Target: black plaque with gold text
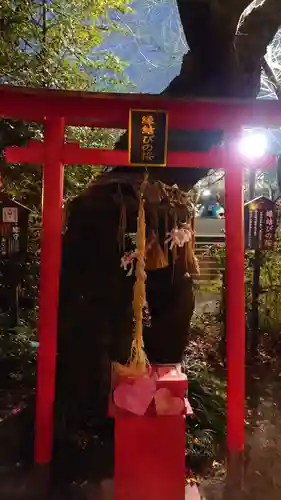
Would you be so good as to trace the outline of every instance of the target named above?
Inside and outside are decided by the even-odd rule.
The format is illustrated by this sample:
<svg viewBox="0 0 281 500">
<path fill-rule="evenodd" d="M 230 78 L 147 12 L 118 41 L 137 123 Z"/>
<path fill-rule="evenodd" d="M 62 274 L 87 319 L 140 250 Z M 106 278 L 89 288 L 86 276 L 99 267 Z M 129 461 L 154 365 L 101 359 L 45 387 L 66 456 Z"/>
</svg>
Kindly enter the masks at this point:
<svg viewBox="0 0 281 500">
<path fill-rule="evenodd" d="M 167 164 L 168 121 L 168 115 L 166 111 L 144 110 L 131 109 L 129 117 L 129 161 L 130 165 L 139 166 L 166 166 Z"/>
</svg>

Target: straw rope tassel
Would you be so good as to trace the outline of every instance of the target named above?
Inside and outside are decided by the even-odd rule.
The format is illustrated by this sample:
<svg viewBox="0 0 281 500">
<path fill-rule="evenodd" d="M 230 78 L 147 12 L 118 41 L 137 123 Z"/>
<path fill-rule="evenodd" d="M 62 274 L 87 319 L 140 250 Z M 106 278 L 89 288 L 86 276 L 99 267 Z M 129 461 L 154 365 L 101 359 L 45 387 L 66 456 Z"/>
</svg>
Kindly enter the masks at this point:
<svg viewBox="0 0 281 500">
<path fill-rule="evenodd" d="M 133 310 L 135 321 L 135 328 L 133 338 L 129 363 L 130 367 L 134 367 L 138 371 L 146 371 L 149 363 L 144 350 L 143 337 L 143 311 L 146 301 L 146 291 L 145 284 L 146 280 L 145 265 L 146 233 L 144 202 L 142 194 L 141 194 L 140 199 L 137 224 L 137 258 L 135 274 L 136 280 L 134 287 L 133 304 Z"/>
<path fill-rule="evenodd" d="M 137 222 L 137 257 L 135 273 L 136 280 L 133 291 L 133 300 L 132 304 L 135 323 L 135 328 L 133 334 L 133 338 L 130 356 L 126 365 L 115 362 L 112 364 L 113 370 L 117 372 L 120 376 L 131 377 L 135 377 L 148 372 L 149 368 L 149 362 L 144 350 L 143 337 L 143 311 L 146 301 L 146 291 L 145 284 L 146 280 L 145 263 L 146 239 L 146 229 L 143 191 L 147 182 L 148 175 L 145 175 L 144 180 L 140 188 L 140 198 Z"/>
</svg>

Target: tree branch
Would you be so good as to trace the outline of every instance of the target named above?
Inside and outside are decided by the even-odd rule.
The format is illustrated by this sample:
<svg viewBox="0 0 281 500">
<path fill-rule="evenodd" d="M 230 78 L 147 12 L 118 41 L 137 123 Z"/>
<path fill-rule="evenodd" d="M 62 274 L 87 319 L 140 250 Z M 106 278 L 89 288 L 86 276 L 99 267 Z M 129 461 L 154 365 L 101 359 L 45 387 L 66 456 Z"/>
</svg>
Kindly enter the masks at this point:
<svg viewBox="0 0 281 500">
<path fill-rule="evenodd" d="M 265 54 L 267 47 L 271 42 L 281 25 L 281 4 L 280 0 L 266 0 L 257 7 L 252 9 L 250 13 L 243 18 L 239 27 L 235 46 L 239 55 L 246 65 L 250 65 L 250 67 L 257 64 L 257 61 L 261 61 Z"/>
<path fill-rule="evenodd" d="M 174 79 L 164 92 L 166 94 L 178 93 L 188 95 L 201 95 L 208 96 L 229 95 L 227 87 L 223 81 L 223 75 L 231 65 L 237 65 L 234 43 L 237 26 L 242 13 L 249 4 L 250 0 L 177 0 L 178 10 L 187 42 L 190 49 L 183 59 L 180 75 Z M 219 92 L 217 83 L 220 78 L 221 83 Z"/>
<path fill-rule="evenodd" d="M 217 47 L 217 39 L 221 37 L 223 33 L 227 33 L 227 36 L 234 35 L 240 18 L 243 13 L 252 1 L 250 0 L 177 0 L 178 9 L 185 36 L 189 47 L 192 52 L 197 52 L 206 53 L 212 46 L 216 51 Z"/>
<path fill-rule="evenodd" d="M 239 15 L 239 17 L 242 15 L 245 10 L 249 7 L 253 0 L 230 0 L 227 2 L 229 6 L 229 8 L 233 11 L 235 11 L 236 15 Z M 224 4 L 226 3 L 224 0 L 221 0 L 221 3 Z"/>
<path fill-rule="evenodd" d="M 221 21 L 227 23 L 227 22 L 231 25 L 231 29 L 233 33 L 235 33 L 240 19 L 245 11 L 251 4 L 253 0 L 227 0 L 229 1 L 222 0 L 218 0 L 219 4 L 219 9 L 220 13 Z"/>
<path fill-rule="evenodd" d="M 265 73 L 269 81 L 272 85 L 274 88 L 274 90 L 278 99 L 281 100 L 281 85 L 276 76 L 273 70 L 268 63 L 264 57 L 262 61 L 262 66 Z"/>
<path fill-rule="evenodd" d="M 192 52 L 202 51 L 202 49 L 208 42 L 211 36 L 210 29 L 211 9 L 209 0 L 198 1 L 194 0 L 177 0 L 177 4 L 180 17 L 184 33 L 189 47 Z"/>
</svg>

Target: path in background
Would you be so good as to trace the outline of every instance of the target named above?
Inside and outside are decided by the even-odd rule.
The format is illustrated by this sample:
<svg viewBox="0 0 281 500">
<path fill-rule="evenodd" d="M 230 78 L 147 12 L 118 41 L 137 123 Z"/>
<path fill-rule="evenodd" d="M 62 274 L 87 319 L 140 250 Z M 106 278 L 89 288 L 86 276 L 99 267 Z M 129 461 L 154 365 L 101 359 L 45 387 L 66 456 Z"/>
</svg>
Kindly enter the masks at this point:
<svg viewBox="0 0 281 500">
<path fill-rule="evenodd" d="M 195 313 L 199 315 L 201 314 L 208 313 L 214 314 L 218 311 L 220 299 L 220 295 L 219 293 L 211 292 L 200 292 L 200 290 L 196 293 L 195 306 Z"/>
<path fill-rule="evenodd" d="M 245 465 L 245 492 L 238 500 L 280 500 L 281 496 L 281 372 L 277 369 L 273 370 L 271 366 L 265 363 L 257 367 L 257 373 L 252 372 L 248 374 L 248 382 L 249 388 L 252 394 L 252 398 L 248 398 L 248 409 L 246 419 L 246 442 Z M 208 479 L 202 483 L 202 492 L 204 500 L 222 500 L 223 496 L 224 478 L 220 477 Z"/>
</svg>

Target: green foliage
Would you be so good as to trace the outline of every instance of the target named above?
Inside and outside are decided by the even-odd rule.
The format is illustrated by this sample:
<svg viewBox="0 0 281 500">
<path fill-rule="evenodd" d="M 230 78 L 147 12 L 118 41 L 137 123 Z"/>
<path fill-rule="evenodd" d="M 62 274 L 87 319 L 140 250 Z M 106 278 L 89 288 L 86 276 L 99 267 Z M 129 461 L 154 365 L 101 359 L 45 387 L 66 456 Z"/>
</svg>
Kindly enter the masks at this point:
<svg viewBox="0 0 281 500">
<path fill-rule="evenodd" d="M 116 141 L 120 135 L 120 131 L 111 129 L 103 130 L 105 129 L 92 129 L 88 127 L 68 127 L 66 133 L 69 140 L 78 141 L 80 142 L 82 147 L 101 148 L 106 147 L 104 148 L 112 149 Z M 101 173 L 102 169 L 101 167 L 94 167 L 90 165 L 72 165 L 69 169 L 69 166 L 65 175 L 64 190 L 65 199 L 68 199 L 80 193 L 83 188 L 93 180 Z"/>
<path fill-rule="evenodd" d="M 220 341 L 220 330 L 216 317 L 207 314 L 200 316 L 196 316 L 193 322 L 189 341 L 182 366 L 188 378 L 188 393 L 190 403 L 194 412 L 193 416 L 187 418 L 186 446 L 186 464 L 196 473 L 202 473 L 205 466 L 210 465 L 216 456 L 217 446 L 224 442 L 226 430 L 226 386 L 224 374 L 217 370 L 221 363 L 219 356 L 218 346 Z"/>
<path fill-rule="evenodd" d="M 225 330 L 221 328 L 220 319 L 224 323 L 226 304 L 222 299 L 220 315 L 214 319 L 206 315 L 196 320 L 195 331 L 193 326 L 192 337 L 185 360 L 185 367 L 189 382 L 189 398 L 195 415 L 194 419 L 188 419 L 187 432 L 187 464 L 200 474 L 204 469 L 205 464 L 209 465 L 212 460 L 217 456 L 217 445 L 224 444 L 226 428 L 226 386 L 223 366 L 225 359 Z M 259 304 L 259 321 L 261 333 L 259 348 L 259 352 L 276 358 L 278 351 L 277 347 L 280 340 L 281 314 L 281 260 L 280 256 L 281 246 L 281 235 L 279 232 L 274 251 L 262 252 Z M 253 273 L 254 257 L 254 251 L 245 251 L 245 306 L 247 326 L 247 330 L 250 334 L 250 321 L 252 301 L 251 293 Z M 225 269 L 226 263 L 226 250 L 224 245 L 217 244 L 208 248 L 208 253 L 217 259 L 220 267 Z M 216 324 L 217 333 L 215 336 L 209 324 Z M 221 291 L 223 279 L 220 284 L 216 291 Z M 205 289 L 209 292 L 215 290 Z M 212 288 L 213 283 L 209 283 Z"/>
<path fill-rule="evenodd" d="M 260 327 L 263 332 L 279 332 L 281 324 L 281 310 L 280 306 L 281 302 L 281 260 L 280 256 L 281 248 L 281 235 L 280 231 L 277 235 L 275 249 L 272 251 L 267 251 L 262 253 L 260 281 L 259 310 Z M 249 326 L 249 319 L 251 312 L 251 291 L 253 275 L 254 255 L 254 251 L 248 250 L 245 253 L 245 291 L 246 299 L 245 304 L 247 323 Z M 226 254 L 224 245 L 213 245 L 208 250 L 209 254 L 218 260 L 220 267 L 225 269 L 226 265 Z"/>
<path fill-rule="evenodd" d="M 10 335 L 6 335 L 6 332 L 0 332 L 0 360 L 2 361 L 9 358 L 21 358 L 24 356 L 31 360 L 35 357 L 35 351 L 32 347 L 31 340 L 32 342 L 32 333 L 29 328 L 23 321 L 20 325 L 10 330 Z"/>
<path fill-rule="evenodd" d="M 196 319 L 196 325 L 193 325 L 192 338 L 189 344 L 185 360 L 185 368 L 189 382 L 189 399 L 194 410 L 195 417 L 187 422 L 187 465 L 200 474 L 205 464 L 209 465 L 216 455 L 216 448 L 218 444 L 224 443 L 226 428 L 226 384 L 222 368 L 218 370 L 219 366 L 224 364 L 225 346 L 224 332 L 221 328 L 219 320 L 224 321 L 226 303 L 222 301 L 220 315 L 216 318 L 206 316 Z M 279 232 L 274 251 L 262 252 L 259 304 L 259 318 L 261 333 L 265 335 L 260 338 L 260 348 L 276 357 L 276 347 L 280 339 L 281 315 L 281 261 L 280 257 L 281 245 L 281 235 Z M 254 251 L 245 251 L 245 307 L 248 332 L 250 328 L 250 320 L 252 300 L 251 294 L 254 259 Z M 226 252 L 225 245 L 216 244 L 208 248 L 209 255 L 216 258 L 220 268 L 226 268 Z M 223 280 L 216 283 L 216 292 L 221 291 Z M 217 324 L 217 333 L 215 336 L 209 324 Z M 211 281 L 210 287 L 204 291 L 214 291 L 214 285 Z M 192 340 L 195 335 L 195 341 Z"/>
<path fill-rule="evenodd" d="M 260 314 L 260 320 L 262 331 L 273 331 L 277 334 L 279 333 L 281 324 L 281 266 L 281 260 L 280 256 L 281 252 L 281 236 L 279 233 L 277 240 L 275 251 L 271 252 L 267 252 L 263 254 L 263 258 L 261 272 L 261 287 L 259 300 Z"/>
<path fill-rule="evenodd" d="M 130 1 L 126 0 L 58 0 L 46 1 L 22 0 L 15 2 L 4 0 L 1 5 L 2 36 L 0 38 L 0 51 L 1 71 L 4 81 L 18 85 L 54 87 L 68 89 L 90 90 L 94 88 L 96 81 L 101 85 L 101 80 L 105 85 L 124 82 L 124 62 L 111 53 L 95 50 L 100 47 L 106 35 L 113 30 L 120 29 L 116 22 L 112 20 L 110 14 L 112 10 L 128 10 Z"/>
<path fill-rule="evenodd" d="M 14 388 L 16 392 L 19 388 L 19 383 L 23 384 L 26 388 L 27 392 L 34 387 L 35 366 L 36 354 L 36 349 L 32 342 L 34 335 L 28 323 L 21 320 L 18 326 L 10 329 L 4 325 L 0 325 L 0 368 L 1 380 L 0 389 Z M 1 316 L 1 321 L 3 321 L 3 313 Z"/>
<path fill-rule="evenodd" d="M 128 82 L 124 71 L 126 64 L 111 53 L 100 50 L 100 46 L 110 31 L 121 29 L 111 15 L 113 10 L 126 11 L 130 9 L 128 0 L 98 0 L 76 1 L 56 0 L 39 2 L 32 0 L 13 2 L 5 0 L 1 5 L 1 19 L 0 58 L 2 81 L 18 85 L 67 89 L 92 90 L 116 90 L 122 84 L 124 88 Z M 21 170 L 18 165 L 12 166 L 4 165 L 3 172 L 8 192 L 33 209 L 40 207 L 41 189 L 41 167 L 37 165 L 25 165 Z M 0 125 L 0 150 L 8 145 L 15 144 L 21 145 L 32 137 L 42 138 L 42 129 L 36 125 L 1 120 Z M 67 135 L 73 140 L 81 140 L 85 146 L 113 147 L 116 132 L 100 129 L 77 129 L 67 130 Z M 95 177 L 92 167 L 79 167 L 65 169 L 66 196 L 74 195 Z"/>
<path fill-rule="evenodd" d="M 126 63 L 112 53 L 101 50 L 102 43 L 111 31 L 116 30 L 123 31 L 115 20 L 114 11 L 124 12 L 130 10 L 129 0 L 43 0 L 39 1 L 31 0 L 2 0 L 0 10 L 0 56 L 1 82 L 24 86 L 66 89 L 88 91 L 117 91 L 121 84 L 125 90 L 128 82 L 125 72 Z M 5 187 L 9 195 L 21 202 L 32 210 L 30 218 L 28 255 L 20 291 L 23 303 L 29 302 L 29 306 L 22 306 L 20 312 L 20 327 L 25 329 L 25 343 L 22 336 L 18 337 L 18 332 L 8 330 L 4 321 L 0 335 L 0 356 L 13 357 L 21 349 L 24 357 L 30 346 L 29 341 L 36 336 L 38 306 L 37 301 L 39 278 L 42 172 L 41 165 L 6 165 L 4 158 L 3 149 L 10 145 L 24 145 L 30 138 L 43 139 L 43 129 L 40 125 L 1 119 L 0 124 L 0 164 Z M 83 147 L 99 147 L 112 148 L 118 135 L 118 131 L 77 127 L 67 127 L 66 136 L 69 140 L 80 141 Z M 86 165 L 76 165 L 65 169 L 65 201 L 81 192 L 100 172 L 102 168 Z"/>
<path fill-rule="evenodd" d="M 219 444 L 223 443 L 226 435 L 226 389 L 225 382 L 215 375 L 210 367 L 208 370 L 205 366 L 205 370 L 196 372 L 188 377 L 189 383 L 189 400 L 194 412 L 194 416 L 191 420 L 187 422 L 187 430 L 186 434 L 187 444 L 187 463 L 192 469 L 199 468 L 201 469 L 204 464 L 212 462 L 216 455 L 216 449 Z"/>
</svg>

